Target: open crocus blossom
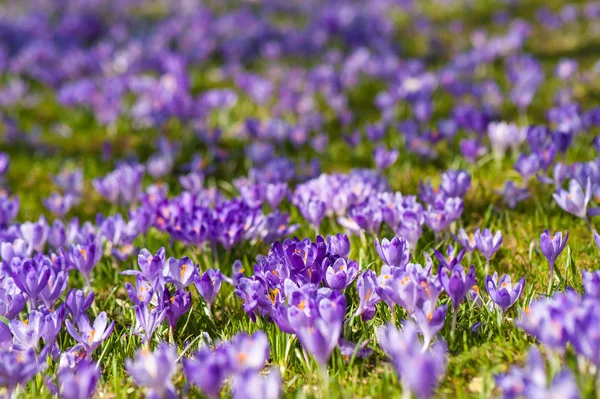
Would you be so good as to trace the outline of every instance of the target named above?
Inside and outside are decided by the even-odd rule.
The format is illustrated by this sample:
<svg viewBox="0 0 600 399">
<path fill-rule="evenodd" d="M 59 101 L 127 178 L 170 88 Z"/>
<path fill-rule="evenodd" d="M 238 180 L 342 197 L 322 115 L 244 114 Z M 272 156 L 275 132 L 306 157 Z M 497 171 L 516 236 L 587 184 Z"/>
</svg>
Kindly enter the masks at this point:
<svg viewBox="0 0 600 399">
<path fill-rule="evenodd" d="M 73 323 L 69 320 L 65 321 L 67 329 L 70 335 L 86 349 L 86 357 L 90 358 L 93 353 L 100 344 L 110 336 L 114 328 L 114 322 L 108 323 L 108 319 L 105 312 L 101 312 L 96 318 L 92 324 L 90 324 L 89 319 L 84 314 L 80 314 L 77 320 L 77 329 Z"/>
<path fill-rule="evenodd" d="M 136 384 L 141 387 L 148 389 L 147 398 L 162 398 L 173 399 L 177 397 L 174 385 L 171 380 L 176 368 L 177 352 L 174 348 L 163 342 L 157 348 L 153 353 L 146 347 L 141 348 L 136 354 L 133 360 L 127 359 L 125 363 L 125 367 Z"/>
<path fill-rule="evenodd" d="M 558 205 L 565 211 L 583 219 L 588 219 L 588 212 L 587 207 L 592 195 L 590 178 L 588 178 L 586 183 L 585 190 L 584 190 L 579 182 L 573 178 L 569 182 L 568 190 L 559 188 L 557 192 L 553 194 L 553 198 Z M 599 213 L 595 207 L 591 215 L 595 215 Z"/>
<path fill-rule="evenodd" d="M 526 279 L 523 276 L 516 284 L 512 285 L 510 276 L 505 274 L 498 281 L 498 274 L 495 272 L 491 278 L 488 274 L 486 277 L 486 289 L 493 302 L 501 309 L 502 315 L 506 314 L 506 310 L 512 306 L 518 299 L 522 293 Z"/>
<path fill-rule="evenodd" d="M 384 263 L 389 266 L 404 268 L 410 261 L 411 256 L 407 241 L 402 237 L 395 236 L 390 240 L 383 238 L 380 242 L 376 237 L 375 242 L 375 246 L 378 254 Z"/>
</svg>

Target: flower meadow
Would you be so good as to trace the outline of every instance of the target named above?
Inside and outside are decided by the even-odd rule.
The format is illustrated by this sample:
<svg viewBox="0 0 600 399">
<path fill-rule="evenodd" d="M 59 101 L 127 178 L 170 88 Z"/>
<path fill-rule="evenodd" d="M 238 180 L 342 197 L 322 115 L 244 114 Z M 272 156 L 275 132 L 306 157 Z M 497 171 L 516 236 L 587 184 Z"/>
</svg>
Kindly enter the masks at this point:
<svg viewBox="0 0 600 399">
<path fill-rule="evenodd" d="M 28 0 L 0 4 L 0 397 L 13 398 L 332 398 L 596 398 L 600 391 L 600 236 L 596 231 L 600 214 L 600 5 L 599 1 L 469 0 L 276 0 L 236 1 L 90 0 L 58 1 Z"/>
</svg>

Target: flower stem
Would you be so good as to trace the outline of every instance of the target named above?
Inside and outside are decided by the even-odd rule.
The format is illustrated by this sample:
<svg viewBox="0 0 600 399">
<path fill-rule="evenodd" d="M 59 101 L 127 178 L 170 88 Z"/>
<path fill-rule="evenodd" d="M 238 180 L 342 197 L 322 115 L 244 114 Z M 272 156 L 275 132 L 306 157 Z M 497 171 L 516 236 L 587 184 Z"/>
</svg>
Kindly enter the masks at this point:
<svg viewBox="0 0 600 399">
<path fill-rule="evenodd" d="M 454 311 L 452 316 L 451 331 L 451 338 L 452 342 L 454 340 L 455 332 L 457 321 L 457 308 L 454 308 Z"/>
<path fill-rule="evenodd" d="M 319 364 L 320 373 L 322 386 L 323 388 L 323 397 L 328 399 L 329 395 L 329 375 L 328 371 L 327 364 Z"/>
<path fill-rule="evenodd" d="M 553 284 L 554 274 L 554 269 L 553 271 L 554 265 L 551 265 L 550 270 L 550 275 L 549 282 L 547 290 L 547 296 L 550 296 L 551 294 Z"/>
</svg>

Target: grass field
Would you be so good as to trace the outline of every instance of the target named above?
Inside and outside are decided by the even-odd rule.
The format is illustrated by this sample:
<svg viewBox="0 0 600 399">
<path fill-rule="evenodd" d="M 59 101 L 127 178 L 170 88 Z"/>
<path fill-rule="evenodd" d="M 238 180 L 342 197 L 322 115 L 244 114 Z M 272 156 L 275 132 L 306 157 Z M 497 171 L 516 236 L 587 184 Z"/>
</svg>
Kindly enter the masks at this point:
<svg viewBox="0 0 600 399">
<path fill-rule="evenodd" d="M 557 15 L 567 5 L 560 1 L 422 1 L 414 12 L 380 1 L 384 13 L 378 14 L 375 6 L 344 1 L 345 7 L 371 16 L 345 33 L 356 38 L 330 38 L 324 49 L 339 49 L 339 61 L 328 61 L 322 49 L 269 58 L 256 49 L 270 40 L 257 34 L 253 44 L 239 43 L 243 50 L 258 52 L 240 61 L 227 60 L 226 40 L 216 44 L 226 49 L 199 61 L 193 52 L 172 47 L 173 56 L 187 59 L 188 94 L 194 99 L 214 89 L 231 89 L 239 96 L 233 107 L 219 106 L 198 117 L 179 116 L 163 103 L 167 117 L 147 124 L 131 110 L 142 96 L 131 89 L 122 96 L 119 115 L 108 123 L 101 122 L 97 105 L 65 105 L 57 96 L 69 79 L 53 86 L 31 76 L 34 63 L 17 72 L 4 68 L 0 86 L 6 88 L 15 80 L 26 82 L 26 94 L 0 105 L 2 139 L 0 148 L 11 160 L 2 186 L 21 202 L 14 226 L 45 216 L 50 225 L 55 219 L 97 222 L 97 215 L 122 214 L 126 222 L 134 218 L 128 213 L 145 206 L 138 201 L 111 204 L 94 187 L 93 180 L 114 170 L 122 160 L 144 163 L 155 154 L 165 154 L 157 140 L 165 138 L 181 147 L 172 157 L 173 167 L 160 177 L 143 176 L 143 189 L 157 183 L 168 189 L 170 199 L 184 191 L 178 179 L 195 154 L 204 160 L 204 189 L 198 197 L 209 199 L 209 188 L 216 188 L 226 198 L 240 197 L 234 181 L 262 167 L 247 154 L 252 143 L 273 144 L 275 156 L 289 158 L 307 177 L 317 177 L 302 163 L 317 159 L 322 173 L 346 173 L 355 168 L 375 168 L 373 152 L 379 144 L 399 151 L 399 159 L 381 173 L 391 192 L 416 195 L 420 184 L 430 179 L 434 188 L 440 184 L 442 171 L 461 168 L 471 175 L 472 183 L 464 198 L 463 214 L 439 235 L 425 226 L 411 261 L 425 265 L 433 248 L 445 253 L 448 243 L 457 246 L 451 233 L 487 228 L 502 232 L 504 241 L 489 263 L 489 271 L 526 279 L 523 293 L 502 319 L 499 312 L 466 300 L 459 306 L 456 331 L 451 335 L 452 304 L 448 295 L 441 294 L 437 305 L 449 305 L 444 324 L 436 336 L 447 343 L 447 367 L 435 391 L 435 398 L 501 397 L 495 378 L 515 365 L 524 366 L 530 346 L 539 346 L 547 358 L 551 375 L 564 366 L 572 369 L 582 397 L 597 397 L 598 377 L 592 359 L 586 359 L 569 346 L 564 353 L 546 346 L 514 324 L 530 301 L 546 296 L 550 275 L 548 263 L 540 249 L 540 235 L 544 230 L 569 232 L 568 244 L 557 260 L 550 295 L 571 287 L 583 293 L 582 270 L 596 270 L 598 251 L 590 227 L 597 226 L 562 210 L 552 198 L 555 188 L 533 177 L 526 181 L 514 167 L 520 154 L 538 151 L 526 142 L 496 158 L 492 152 L 486 126 L 480 133 L 459 126 L 454 136 L 430 145 L 438 153 L 430 158 L 419 155 L 398 123 L 415 116 L 409 100 L 398 99 L 383 138 L 376 142 L 365 136 L 365 128 L 384 119 L 375 102 L 380 92 L 398 88 L 396 69 L 406 71 L 406 63 L 386 72 L 356 74 L 356 82 L 345 83 L 334 80 L 341 67 L 358 49 L 368 48 L 375 55 L 379 46 L 402 61 L 419 59 L 436 78 L 436 88 L 425 96 L 432 113 L 419 124 L 417 136 L 422 138 L 444 119 L 456 119 L 456 104 L 471 104 L 479 110 L 490 107 L 490 120 L 514 123 L 521 127 L 542 124 L 558 129 L 547 116 L 560 89 L 570 89 L 568 102 L 579 104 L 579 116 L 600 105 L 600 77 L 596 63 L 600 58 L 600 26 L 597 19 L 585 18 L 584 2 L 574 2 L 578 17 L 557 27 L 538 19 L 542 5 Z M 271 345 L 267 366 L 281 372 L 283 397 L 395 398 L 407 393 L 392 364 L 378 342 L 375 329 L 391 321 L 390 309 L 381 301 L 371 321 L 354 315 L 360 303 L 354 281 L 344 290 L 347 306 L 341 337 L 356 343 L 366 341 L 373 354 L 363 359 L 351 355 L 348 362 L 337 348 L 328 363 L 326 381 L 311 353 L 305 352 L 296 335 L 285 333 L 267 316 L 253 320 L 244 312 L 243 301 L 225 281 L 209 310 L 195 288 L 189 287 L 193 303 L 172 332 L 166 320 L 157 327 L 148 344 L 133 332 L 137 314 L 125 290 L 125 281 L 135 285 L 135 278 L 119 272 L 139 268 L 136 255 L 122 261 L 111 255 L 107 238 L 104 255 L 92 270 L 90 288 L 96 296 L 88 314 L 93 319 L 104 310 L 115 329 L 92 355 L 102 373 L 94 397 L 141 397 L 146 390 L 133 382 L 124 365 L 143 345 L 153 351 L 162 340 L 174 344 L 181 358 L 190 357 L 202 343 L 206 331 L 213 342 L 230 340 L 238 332 L 264 331 Z M 443 70 L 454 71 L 458 54 L 467 53 L 480 40 L 480 52 L 491 46 L 488 38 L 505 33 L 517 17 L 530 23 L 530 34 L 512 54 L 532 54 L 545 73 L 529 107 L 520 110 L 508 95 L 515 84 L 506 76 L 508 54 L 480 62 L 457 81 L 467 84 L 466 94 L 452 95 L 445 85 Z M 168 257 L 189 257 L 203 272 L 212 267 L 231 277 L 233 261 L 240 259 L 248 277 L 252 272 L 257 255 L 268 255 L 270 244 L 261 239 L 241 239 L 230 249 L 207 242 L 192 245 L 156 225 L 130 239 L 133 247 L 147 249 L 153 254 L 163 246 Z M 160 6 L 146 2 L 133 11 L 121 11 L 130 36 L 118 40 L 105 34 L 106 41 L 124 50 L 137 29 L 155 40 L 168 33 L 165 21 L 170 12 L 173 25 L 188 23 L 188 16 Z M 84 174 L 80 202 L 59 219 L 41 201 L 59 189 L 51 177 L 80 167 Z M 375 248 L 375 238 L 393 238 L 395 232 L 385 222 L 379 232 L 348 232 L 351 245 L 348 258 L 358 261 L 360 272 L 371 269 L 379 275 L 383 264 Z M 307 2 L 303 12 L 280 9 L 262 15 L 260 2 L 245 6 L 257 21 L 268 20 L 283 29 L 317 18 L 319 7 L 333 14 L 334 3 Z M 274 116 L 308 132 L 309 139 L 296 146 L 287 131 L 283 140 L 245 135 L 247 118 L 269 121 Z M 591 145 L 600 125 L 589 124 L 577 132 L 569 132 L 573 140 L 566 152 L 557 154 L 555 163 L 597 162 L 597 150 Z M 283 90 L 261 104 L 236 84 L 234 68 L 254 72 Z M 60 374 L 58 358 L 48 360 L 46 369 L 17 390 L 17 397 L 53 397 L 48 381 Z M 289 196 L 276 208 L 289 215 L 289 224 L 300 224 L 292 236 L 316 240 L 316 230 Z M 311 112 L 321 120 L 313 125 L 297 104 L 285 110 L 294 70 L 299 70 L 297 94 L 313 101 Z M 508 179 L 527 189 L 531 195 L 510 210 L 499 193 Z M 490 151 L 469 163 L 460 152 L 459 141 L 475 137 Z M 179 362 L 172 380 L 180 397 L 203 397 L 197 386 L 190 386 Z M 478 250 L 461 261 L 465 268 L 475 264 L 477 286 L 485 293 L 485 257 Z M 325 218 L 317 230 L 323 237 L 347 231 L 334 216 Z M 556 65 L 565 58 L 579 63 L 573 78 L 561 79 L 555 75 Z M 69 271 L 68 289 L 60 295 L 56 305 L 65 301 L 67 290 L 85 288 L 85 277 L 76 270 Z M 335 65 L 334 77 L 324 74 L 322 88 L 309 88 L 318 65 Z M 495 82 L 502 96 L 496 104 L 489 97 L 472 95 L 487 82 Z M 198 124 L 223 130 L 222 137 L 213 144 L 199 133 Z M 61 352 L 77 344 L 64 326 L 56 339 Z M 95 95 L 103 90 L 110 74 L 96 70 L 82 75 L 99 83 Z M 336 95 L 345 99 L 353 120 L 346 125 L 335 105 Z M 231 38 L 251 36 L 258 26 L 232 28 Z M 126 77 L 161 76 L 162 71 L 141 67 Z M 185 31 L 174 33 L 174 41 L 195 35 L 217 36 L 217 32 Z M 350 146 L 343 137 L 356 130 L 363 132 L 357 147 Z M 398 326 L 411 317 L 398 305 L 394 317 Z M 110 27 L 116 16 L 99 8 L 95 11 Z M 2 234 L 3 242 L 13 242 L 17 237 L 8 224 Z M 307 179 L 300 174 L 288 180 L 290 191 Z M 0 273 L 0 290 L 10 277 L 10 267 Z M 390 24 L 391 33 L 373 24 L 381 19 Z M 227 15 L 226 6 L 215 4 L 215 15 Z M 42 252 L 64 256 L 48 243 Z M 220 396 L 231 397 L 230 378 Z M 263 201 L 259 206 L 265 215 L 273 209 Z M 27 319 L 29 305 L 14 318 Z M 1 17 L 0 28 L 10 25 L 7 17 Z M 16 62 L 18 53 L 9 53 L 7 60 Z M 12 10 L 5 4 L 6 14 L 31 11 Z M 43 15 L 58 17 L 62 12 L 54 10 Z M 13 40 L 0 34 L 0 44 Z M 383 59 L 372 56 L 371 63 L 382 63 Z M 141 39 L 144 51 L 153 47 Z M 327 139 L 322 149 L 314 142 Z M 516 68 L 518 74 L 530 73 L 524 68 Z M 434 275 L 440 262 L 434 257 Z"/>
</svg>

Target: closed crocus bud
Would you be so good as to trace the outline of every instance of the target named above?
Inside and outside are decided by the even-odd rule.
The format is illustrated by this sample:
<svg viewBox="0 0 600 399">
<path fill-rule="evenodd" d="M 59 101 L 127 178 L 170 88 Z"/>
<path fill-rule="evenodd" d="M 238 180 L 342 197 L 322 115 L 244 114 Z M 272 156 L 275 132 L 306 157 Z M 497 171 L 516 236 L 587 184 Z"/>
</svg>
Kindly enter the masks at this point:
<svg viewBox="0 0 600 399">
<path fill-rule="evenodd" d="M 389 266 L 404 268 L 410 261 L 411 257 L 410 251 L 406 240 L 402 237 L 395 237 L 390 240 L 383 238 L 381 242 L 376 238 L 375 243 L 377 252 L 384 263 Z"/>
<path fill-rule="evenodd" d="M 552 284 L 553 278 L 553 271 L 555 263 L 558 257 L 564 249 L 568 240 L 568 232 L 565 233 L 564 238 L 562 232 L 558 232 L 552 235 L 547 229 L 540 235 L 540 247 L 543 253 L 549 264 L 550 268 L 550 284 Z"/>
<path fill-rule="evenodd" d="M 199 293 L 206 302 L 210 310 L 210 308 L 220 289 L 223 278 L 220 270 L 209 269 L 201 276 L 197 274 L 194 278 L 194 283 Z"/>
<path fill-rule="evenodd" d="M 338 233 L 338 234 L 331 236 L 327 236 L 327 252 L 333 255 L 336 255 L 343 258 L 347 258 L 349 254 L 350 250 L 350 243 L 347 235 Z"/>
</svg>

